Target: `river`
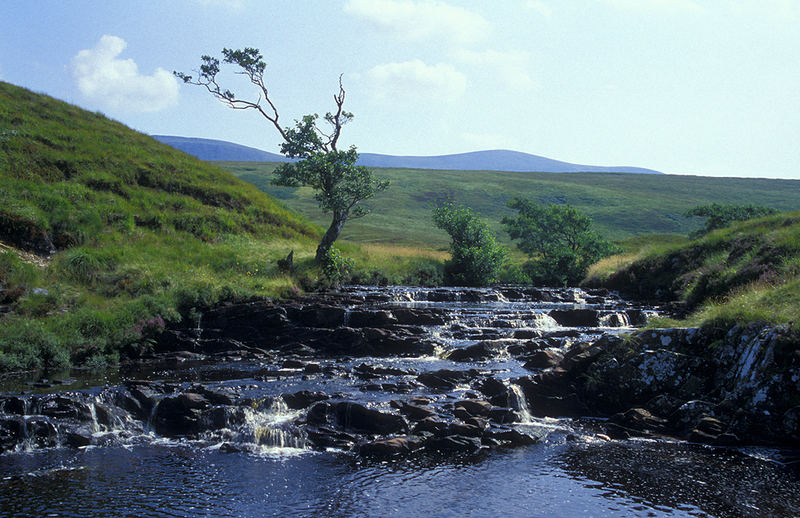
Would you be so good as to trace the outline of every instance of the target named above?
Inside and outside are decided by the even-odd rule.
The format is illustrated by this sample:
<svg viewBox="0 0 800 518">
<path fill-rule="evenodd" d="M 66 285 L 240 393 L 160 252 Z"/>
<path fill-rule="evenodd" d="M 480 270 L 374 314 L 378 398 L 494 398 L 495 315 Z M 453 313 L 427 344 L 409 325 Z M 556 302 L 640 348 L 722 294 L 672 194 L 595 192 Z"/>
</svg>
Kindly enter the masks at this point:
<svg viewBox="0 0 800 518">
<path fill-rule="evenodd" d="M 800 475 L 790 452 L 766 448 L 718 448 L 657 436 L 610 441 L 602 432 L 602 419 L 589 415 L 577 417 L 538 417 L 514 381 L 539 370 L 530 363 L 542 349 L 561 356 L 576 342 L 626 332 L 656 309 L 638 307 L 609 295 L 572 290 L 523 291 L 353 287 L 342 289 L 346 325 L 362 317 L 361 307 L 368 307 L 373 319 L 406 308 L 443 316 L 441 323 L 411 326 L 406 330 L 416 341 L 432 344 L 432 351 L 421 355 L 386 355 L 298 354 L 296 345 L 265 354 L 187 355 L 125 366 L 119 373 L 74 375 L 61 387 L 37 387 L 22 380 L 6 380 L 0 422 L 24 424 L 26 436 L 0 456 L 0 514 L 7 516 L 462 516 L 601 517 L 628 516 L 800 516 Z M 408 411 L 421 409 L 467 434 L 462 421 L 485 427 L 477 449 L 457 452 L 428 444 L 407 455 L 366 455 L 358 444 L 404 433 L 366 433 L 369 424 L 356 425 L 353 412 L 361 407 L 382 412 L 371 417 L 406 415 L 399 425 L 419 428 L 420 417 Z M 194 429 L 192 433 L 175 432 L 167 414 L 158 425 L 160 401 L 140 420 L 122 402 L 120 389 L 162 391 L 153 398 L 162 401 L 181 393 L 229 394 L 234 402 L 201 409 L 237 408 L 238 418 Z M 567 326 L 561 317 L 573 309 L 594 311 L 596 325 Z M 462 402 L 492 400 L 492 418 L 464 416 Z M 498 395 L 487 389 L 490 379 L 507 388 L 502 400 L 514 415 L 512 421 L 499 419 Z M 495 439 L 508 430 L 519 431 L 536 443 L 510 445 Z M 446 386 L 437 386 L 426 373 L 469 372 Z M 314 405 L 294 404 L 286 395 L 306 390 L 322 399 Z M 473 356 L 460 357 L 452 352 L 472 347 Z M 323 425 L 308 415 L 325 410 Z M 26 411 L 12 411 L 11 401 L 21 402 Z"/>
</svg>

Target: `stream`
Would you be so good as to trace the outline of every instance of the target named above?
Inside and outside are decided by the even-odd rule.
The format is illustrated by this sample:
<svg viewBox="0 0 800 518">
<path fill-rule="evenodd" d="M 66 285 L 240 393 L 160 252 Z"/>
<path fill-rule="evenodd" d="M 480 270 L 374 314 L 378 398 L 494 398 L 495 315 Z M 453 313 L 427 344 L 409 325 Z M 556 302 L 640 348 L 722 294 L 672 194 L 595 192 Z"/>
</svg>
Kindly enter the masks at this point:
<svg viewBox="0 0 800 518">
<path fill-rule="evenodd" d="M 525 388 L 531 377 L 557 367 L 584 344 L 630 332 L 658 313 L 658 308 L 638 306 L 601 291 L 504 287 L 481 289 L 382 287 L 352 286 L 328 295 L 324 303 L 299 301 L 287 308 L 233 307 L 203 316 L 195 328 L 176 332 L 171 349 L 108 373 L 75 373 L 55 385 L 7 378 L 0 387 L 0 516 L 376 516 L 461 516 L 599 517 L 764 516 L 800 516 L 800 472 L 790 451 L 764 447 L 711 447 L 661 435 L 612 440 L 606 432 L 604 418 L 573 403 L 570 395 L 558 395 L 544 403 L 528 396 Z M 247 327 L 257 317 L 258 327 Z"/>
</svg>

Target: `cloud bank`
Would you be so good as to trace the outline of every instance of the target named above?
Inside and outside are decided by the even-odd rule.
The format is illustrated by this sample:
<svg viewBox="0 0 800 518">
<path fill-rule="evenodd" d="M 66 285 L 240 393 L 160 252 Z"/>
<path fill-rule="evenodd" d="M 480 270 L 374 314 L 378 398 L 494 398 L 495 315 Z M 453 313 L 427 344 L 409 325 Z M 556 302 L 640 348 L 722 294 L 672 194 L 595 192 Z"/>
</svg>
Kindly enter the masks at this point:
<svg viewBox="0 0 800 518">
<path fill-rule="evenodd" d="M 161 110 L 177 103 L 180 85 L 170 72 L 158 67 L 152 75 L 140 75 L 137 64 L 131 59 L 120 59 L 118 57 L 128 45 L 123 39 L 113 35 L 103 35 L 94 48 L 81 50 L 72 60 L 72 69 L 73 77 L 80 92 L 87 98 L 97 102 L 106 107 L 134 112 L 153 112 Z"/>
<path fill-rule="evenodd" d="M 422 41 L 427 39 L 446 40 L 455 44 L 466 44 L 484 40 L 492 28 L 490 24 L 483 16 L 463 8 L 442 2 L 428 1 L 417 2 L 394 0 L 348 0 L 344 8 L 347 13 L 361 17 L 382 29 L 390 31 L 403 38 L 415 41 Z"/>
<path fill-rule="evenodd" d="M 428 65 L 418 59 L 409 61 L 383 64 L 374 67 L 365 74 L 374 98 L 383 99 L 423 100 L 427 99 L 444 100 L 455 100 L 464 93 L 467 85 L 467 77 L 449 64 Z"/>
</svg>

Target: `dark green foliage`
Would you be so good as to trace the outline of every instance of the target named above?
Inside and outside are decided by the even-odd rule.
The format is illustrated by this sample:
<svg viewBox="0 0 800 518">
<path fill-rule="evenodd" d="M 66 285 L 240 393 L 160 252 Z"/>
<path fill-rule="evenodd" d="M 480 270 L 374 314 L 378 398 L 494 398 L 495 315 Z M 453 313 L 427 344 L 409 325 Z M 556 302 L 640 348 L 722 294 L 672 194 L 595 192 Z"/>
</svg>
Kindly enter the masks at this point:
<svg viewBox="0 0 800 518">
<path fill-rule="evenodd" d="M 486 223 L 468 207 L 450 202 L 434 206 L 433 217 L 435 225 L 448 233 L 451 239 L 450 251 L 451 259 L 445 263 L 444 279 L 447 284 L 459 286 L 483 286 L 495 281 L 506 258 L 506 250 L 497 241 Z"/>
<path fill-rule="evenodd" d="M 683 213 L 685 217 L 701 217 L 706 219 L 702 228 L 691 233 L 690 237 L 694 239 L 702 236 L 714 230 L 730 226 L 733 222 L 740 221 L 744 221 L 778 213 L 778 210 L 770 207 L 762 206 L 756 206 L 751 204 L 745 205 L 724 205 L 713 203 L 709 205 L 697 206 Z"/>
<path fill-rule="evenodd" d="M 505 217 L 502 221 L 512 239 L 517 241 L 517 246 L 531 258 L 522 268 L 534 284 L 555 285 L 575 285 L 583 279 L 589 266 L 603 257 L 615 252 L 616 248 L 592 230 L 592 219 L 569 205 L 541 205 L 533 201 L 520 198 L 516 198 L 508 203 L 509 207 L 518 211 L 517 217 Z"/>
</svg>

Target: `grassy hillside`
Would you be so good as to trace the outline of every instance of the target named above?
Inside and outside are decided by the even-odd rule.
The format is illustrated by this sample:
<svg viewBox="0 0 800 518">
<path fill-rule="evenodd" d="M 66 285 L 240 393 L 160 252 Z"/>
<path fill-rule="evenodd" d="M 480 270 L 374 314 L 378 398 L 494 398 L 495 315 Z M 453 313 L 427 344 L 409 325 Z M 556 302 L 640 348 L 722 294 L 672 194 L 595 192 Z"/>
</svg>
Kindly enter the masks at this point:
<svg viewBox="0 0 800 518">
<path fill-rule="evenodd" d="M 773 323 L 800 322 L 800 212 L 790 212 L 744 222 L 711 233 L 699 239 L 686 243 L 659 243 L 642 241 L 638 251 L 630 251 L 604 260 L 593 267 L 586 282 L 589 286 L 602 286 L 638 296 L 678 301 L 682 303 L 689 314 L 688 324 L 718 324 L 728 326 L 755 321 Z"/>
<path fill-rule="evenodd" d="M 528 173 L 473 171 L 431 171 L 408 169 L 375 169 L 376 174 L 391 179 L 391 187 L 370 201 L 374 213 L 368 218 L 348 223 L 343 236 L 357 241 L 385 243 L 398 242 L 414 246 L 445 247 L 449 241 L 445 233 L 433 227 L 430 217 L 430 204 L 447 196 L 470 206 L 487 218 L 502 240 L 508 239 L 498 221 L 512 212 L 504 206 L 513 196 L 524 196 L 545 202 L 568 203 L 588 213 L 594 220 L 598 230 L 610 239 L 617 240 L 648 233 L 667 234 L 686 234 L 697 227 L 698 223 L 682 216 L 683 212 L 697 205 L 719 203 L 767 205 L 782 210 L 797 210 L 800 206 L 800 181 L 606 173 Z M 278 187 L 270 185 L 271 172 L 277 164 L 244 162 L 219 162 L 220 166 L 278 198 L 319 224 L 328 224 L 328 218 L 319 212 L 310 190 Z"/>
<path fill-rule="evenodd" d="M 299 266 L 309 266 L 320 231 L 316 226 L 248 183 L 215 166 L 197 160 L 107 118 L 0 81 L 0 371 L 61 366 L 68 364 L 101 364 L 122 354 L 145 351 L 153 335 L 171 320 L 192 318 L 198 308 L 217 301 L 273 296 L 290 290 L 300 281 L 277 272 L 275 261 L 293 249 Z"/>
</svg>

